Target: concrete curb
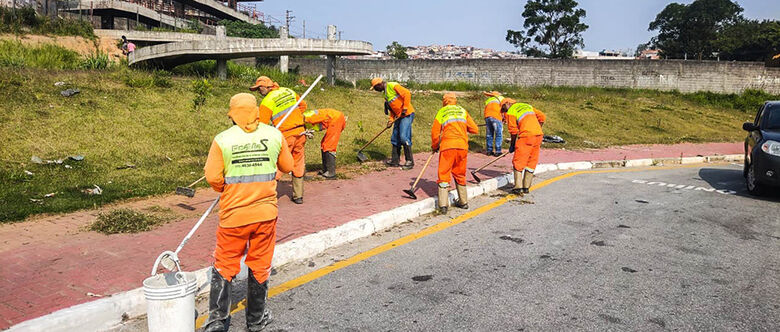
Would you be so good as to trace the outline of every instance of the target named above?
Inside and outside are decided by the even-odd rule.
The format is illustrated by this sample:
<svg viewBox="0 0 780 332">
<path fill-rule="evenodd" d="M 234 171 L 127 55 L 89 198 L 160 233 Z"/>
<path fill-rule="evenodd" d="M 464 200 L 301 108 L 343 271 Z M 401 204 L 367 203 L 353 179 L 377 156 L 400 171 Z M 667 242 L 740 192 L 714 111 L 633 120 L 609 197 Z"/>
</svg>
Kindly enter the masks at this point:
<svg viewBox="0 0 780 332">
<path fill-rule="evenodd" d="M 279 267 L 286 264 L 311 258 L 329 249 L 395 226 L 406 221 L 435 211 L 436 197 L 430 197 L 364 218 L 351 221 L 339 226 L 297 238 L 276 246 L 272 266 Z M 20 323 L 12 327 L 7 331 L 102 331 L 116 327 L 125 319 L 146 314 L 146 305 L 142 288 L 138 288 L 133 290 L 116 294 L 109 297 L 59 310 L 53 313 Z M 720 162 L 740 162 L 744 160 L 744 154 L 694 157 L 572 162 L 552 164 L 539 164 L 536 169 L 536 174 L 559 170 L 581 170 L 620 167 L 642 167 L 675 164 L 690 164 Z M 496 190 L 513 182 L 513 175 L 509 173 L 483 181 L 478 185 L 468 187 L 468 197 L 473 198 Z M 207 293 L 211 267 L 207 267 L 194 272 L 197 277 L 200 288 L 198 294 Z M 454 202 L 457 194 L 453 189 L 449 194 L 450 202 Z M 246 277 L 245 270 L 236 278 Z"/>
</svg>

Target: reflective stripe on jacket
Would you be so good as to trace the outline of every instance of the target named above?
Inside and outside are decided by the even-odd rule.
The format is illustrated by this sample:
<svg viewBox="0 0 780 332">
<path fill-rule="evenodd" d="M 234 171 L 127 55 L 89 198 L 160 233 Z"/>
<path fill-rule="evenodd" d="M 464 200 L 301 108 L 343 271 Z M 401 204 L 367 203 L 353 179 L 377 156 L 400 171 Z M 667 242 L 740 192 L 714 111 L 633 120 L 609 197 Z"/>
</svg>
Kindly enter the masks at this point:
<svg viewBox="0 0 780 332">
<path fill-rule="evenodd" d="M 287 137 L 300 134 L 304 129 L 302 111 L 306 109 L 305 102 L 301 102 L 298 108 L 292 109 L 299 97 L 293 90 L 284 87 L 280 87 L 269 92 L 262 100 L 260 104 L 260 122 L 267 123 L 277 126 L 288 113 L 292 112 L 278 129 Z"/>
<path fill-rule="evenodd" d="M 495 96 L 489 98 L 485 101 L 484 118 L 493 118 L 500 121 L 502 120 L 500 103 L 505 98 L 502 96 Z"/>
</svg>

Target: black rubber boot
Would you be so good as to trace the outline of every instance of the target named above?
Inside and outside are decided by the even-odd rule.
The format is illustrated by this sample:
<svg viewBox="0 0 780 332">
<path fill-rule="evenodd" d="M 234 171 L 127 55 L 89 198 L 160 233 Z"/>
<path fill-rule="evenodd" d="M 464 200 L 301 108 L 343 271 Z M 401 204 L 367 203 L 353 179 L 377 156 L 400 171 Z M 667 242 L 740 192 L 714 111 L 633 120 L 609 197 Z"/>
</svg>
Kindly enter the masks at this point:
<svg viewBox="0 0 780 332">
<path fill-rule="evenodd" d="M 254 276 L 250 268 L 249 270 L 249 277 L 247 281 L 247 301 L 246 314 L 247 330 L 251 332 L 262 331 L 271 321 L 271 312 L 266 307 L 266 302 L 268 290 L 268 279 L 262 283 L 259 283 Z"/>
<path fill-rule="evenodd" d="M 327 165 L 326 154 L 328 154 L 324 151 L 321 151 L 322 168 L 317 174 L 321 176 L 327 172 Z"/>
<path fill-rule="evenodd" d="M 324 157 L 326 161 L 325 164 L 325 170 L 326 170 L 322 175 L 324 178 L 329 179 L 335 179 L 336 177 L 335 164 L 336 166 L 336 157 L 334 152 L 325 152 L 323 157 Z"/>
<path fill-rule="evenodd" d="M 230 313 L 230 305 L 231 283 L 224 279 L 216 269 L 212 267 L 212 273 L 209 300 L 209 313 L 207 323 L 206 321 L 204 332 L 223 332 L 228 331 L 230 320 L 229 311 Z"/>
<path fill-rule="evenodd" d="M 413 157 L 412 150 L 410 145 L 403 145 L 405 158 L 406 162 L 405 163 L 402 167 L 402 169 L 407 170 L 411 170 L 414 166 L 414 162 Z"/>
<path fill-rule="evenodd" d="M 391 158 L 390 160 L 386 160 L 385 163 L 388 167 L 396 167 L 400 166 L 400 158 L 401 146 L 397 145 L 393 145 Z"/>
</svg>

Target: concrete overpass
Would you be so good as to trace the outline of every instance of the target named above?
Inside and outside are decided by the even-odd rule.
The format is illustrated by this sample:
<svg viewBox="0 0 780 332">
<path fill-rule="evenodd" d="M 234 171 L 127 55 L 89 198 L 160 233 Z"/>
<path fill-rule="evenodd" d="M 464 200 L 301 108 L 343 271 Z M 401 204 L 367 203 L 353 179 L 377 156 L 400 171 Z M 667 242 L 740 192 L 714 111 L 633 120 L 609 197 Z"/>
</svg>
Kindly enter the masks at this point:
<svg viewBox="0 0 780 332">
<path fill-rule="evenodd" d="M 135 42 L 137 44 L 154 44 L 169 43 L 187 41 L 212 40 L 216 39 L 216 35 L 198 34 L 192 33 L 170 32 L 147 31 L 125 30 L 94 29 L 96 35 L 102 38 L 106 38 L 121 39 L 121 36 L 126 36 L 128 40 Z M 229 39 L 233 37 L 226 37 Z"/>
<path fill-rule="evenodd" d="M 257 24 L 262 22 L 248 15 L 235 9 L 229 7 L 220 2 L 213 0 L 179 0 L 177 1 L 185 5 L 199 10 L 213 16 L 219 20 L 223 19 L 244 21 L 250 23 Z"/>
<path fill-rule="evenodd" d="M 61 10 L 72 13 L 80 13 L 83 15 L 90 15 L 90 10 L 93 15 L 111 19 L 103 19 L 102 29 L 114 29 L 113 17 L 121 17 L 136 20 L 141 23 L 147 24 L 153 26 L 159 26 L 162 24 L 172 27 L 181 28 L 188 28 L 190 24 L 188 20 L 167 15 L 137 4 L 125 1 L 113 0 L 101 0 L 97 1 L 71 1 L 63 2 Z"/>
<path fill-rule="evenodd" d="M 330 83 L 334 83 L 333 68 L 336 56 L 353 55 L 367 55 L 373 53 L 373 47 L 371 43 L 362 41 L 325 39 L 295 39 L 289 38 L 259 39 L 224 37 L 224 27 L 217 27 L 218 35 L 213 38 L 175 42 L 155 45 L 137 49 L 128 63 L 133 66 L 145 65 L 154 67 L 171 68 L 183 64 L 203 60 L 216 59 L 218 76 L 224 79 L 226 75 L 226 60 L 231 59 L 264 56 L 314 55 L 327 55 L 329 60 L 327 71 Z M 284 66 L 282 71 L 287 71 Z"/>
</svg>

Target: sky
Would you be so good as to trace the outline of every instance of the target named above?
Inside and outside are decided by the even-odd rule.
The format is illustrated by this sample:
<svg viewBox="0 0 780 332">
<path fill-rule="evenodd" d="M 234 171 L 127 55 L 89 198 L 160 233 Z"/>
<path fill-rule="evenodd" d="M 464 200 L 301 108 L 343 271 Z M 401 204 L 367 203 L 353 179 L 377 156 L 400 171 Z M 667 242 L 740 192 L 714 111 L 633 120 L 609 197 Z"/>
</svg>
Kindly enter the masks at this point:
<svg viewBox="0 0 780 332">
<path fill-rule="evenodd" d="M 459 0 L 392 0 L 365 1 L 345 0 L 326 1 L 322 0 L 267 0 L 253 3 L 259 11 L 263 12 L 273 25 L 279 26 L 284 20 L 286 10 L 292 10 L 293 21 L 290 29 L 293 35 L 301 38 L 305 19 L 307 38 L 324 38 L 327 24 L 334 24 L 342 33 L 341 38 L 372 42 L 375 50 L 382 50 L 393 41 L 406 45 L 455 44 L 502 50 L 516 50 L 505 39 L 507 29 L 518 30 L 522 28 L 522 12 L 526 1 L 494 0 L 471 1 Z M 580 7 L 586 10 L 587 16 L 584 21 L 591 27 L 583 34 L 586 49 L 590 51 L 635 49 L 638 44 L 648 41 L 655 33 L 647 31 L 648 25 L 666 5 L 676 1 L 662 0 L 579 0 Z M 780 19 L 780 0 L 736 0 L 745 10 L 742 15 L 755 19 Z M 675 2 L 688 4 L 694 0 L 679 0 Z"/>
</svg>

